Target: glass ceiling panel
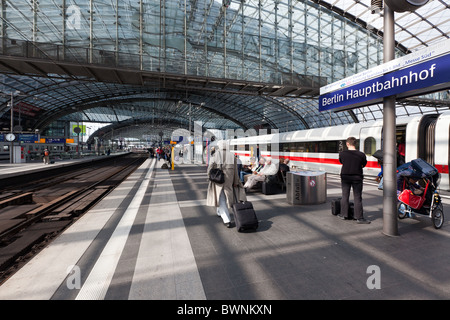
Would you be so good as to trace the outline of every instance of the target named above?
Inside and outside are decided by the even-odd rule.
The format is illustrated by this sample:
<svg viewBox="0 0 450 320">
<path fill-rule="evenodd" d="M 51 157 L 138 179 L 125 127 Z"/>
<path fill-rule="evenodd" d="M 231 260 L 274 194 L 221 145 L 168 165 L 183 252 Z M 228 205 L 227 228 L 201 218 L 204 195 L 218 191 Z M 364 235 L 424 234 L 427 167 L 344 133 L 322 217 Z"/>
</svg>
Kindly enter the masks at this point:
<svg viewBox="0 0 450 320">
<path fill-rule="evenodd" d="M 449 30 L 450 8 L 447 0 L 430 0 L 427 4 L 413 12 L 395 13 L 395 20 L 396 24 L 395 29 L 395 39 L 409 51 L 413 51 L 433 44 L 442 40 L 450 37 Z M 371 0 L 331 0 L 325 2 L 330 4 L 336 8 L 342 9 L 342 11 L 367 22 L 371 26 L 383 32 L 383 21 L 382 12 L 374 14 L 371 13 L 370 8 Z"/>
</svg>

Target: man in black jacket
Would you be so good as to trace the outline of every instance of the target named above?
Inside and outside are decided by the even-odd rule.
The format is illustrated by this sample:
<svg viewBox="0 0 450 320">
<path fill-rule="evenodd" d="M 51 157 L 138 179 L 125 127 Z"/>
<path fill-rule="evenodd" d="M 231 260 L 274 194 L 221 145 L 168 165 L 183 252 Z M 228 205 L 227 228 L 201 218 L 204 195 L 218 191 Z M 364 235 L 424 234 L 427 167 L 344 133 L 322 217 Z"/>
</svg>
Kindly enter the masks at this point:
<svg viewBox="0 0 450 320">
<path fill-rule="evenodd" d="M 343 219 L 348 219 L 349 200 L 350 190 L 353 187 L 354 205 L 354 215 L 358 223 L 364 224 L 371 223 L 363 217 L 362 195 L 363 183 L 363 169 L 367 163 L 367 159 L 365 154 L 356 149 L 356 143 L 357 141 L 355 137 L 350 137 L 345 141 L 348 149 L 339 153 L 339 160 L 342 164 L 341 173 L 341 186 L 342 190 L 341 209 L 340 217 Z"/>
</svg>

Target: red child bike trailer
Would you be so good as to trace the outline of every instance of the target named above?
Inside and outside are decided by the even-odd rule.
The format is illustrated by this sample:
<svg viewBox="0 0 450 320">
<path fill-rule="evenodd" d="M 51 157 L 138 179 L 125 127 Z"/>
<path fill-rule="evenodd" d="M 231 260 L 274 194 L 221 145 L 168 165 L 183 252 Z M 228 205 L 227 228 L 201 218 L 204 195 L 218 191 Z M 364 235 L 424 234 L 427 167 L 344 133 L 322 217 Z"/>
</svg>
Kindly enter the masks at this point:
<svg viewBox="0 0 450 320">
<path fill-rule="evenodd" d="M 444 216 L 443 207 L 439 193 L 438 188 L 440 180 L 440 175 L 437 170 L 433 166 L 421 159 L 416 159 L 397 168 L 397 180 L 398 202 L 397 208 L 399 220 L 409 217 L 413 217 L 416 215 L 427 215 L 432 219 L 433 225 L 436 229 L 441 228 L 444 222 Z M 420 193 L 415 191 L 420 189 Z"/>
</svg>

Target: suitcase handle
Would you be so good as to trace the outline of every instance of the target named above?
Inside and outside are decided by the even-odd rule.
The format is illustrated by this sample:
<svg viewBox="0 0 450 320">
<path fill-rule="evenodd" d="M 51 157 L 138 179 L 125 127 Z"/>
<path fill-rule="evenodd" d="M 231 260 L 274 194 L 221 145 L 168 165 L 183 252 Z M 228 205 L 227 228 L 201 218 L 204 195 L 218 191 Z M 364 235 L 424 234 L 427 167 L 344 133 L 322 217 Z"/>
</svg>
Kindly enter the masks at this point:
<svg viewBox="0 0 450 320">
<path fill-rule="evenodd" d="M 233 190 L 233 193 L 234 203 L 240 203 L 236 194 L 236 187 L 232 186 Z"/>
</svg>

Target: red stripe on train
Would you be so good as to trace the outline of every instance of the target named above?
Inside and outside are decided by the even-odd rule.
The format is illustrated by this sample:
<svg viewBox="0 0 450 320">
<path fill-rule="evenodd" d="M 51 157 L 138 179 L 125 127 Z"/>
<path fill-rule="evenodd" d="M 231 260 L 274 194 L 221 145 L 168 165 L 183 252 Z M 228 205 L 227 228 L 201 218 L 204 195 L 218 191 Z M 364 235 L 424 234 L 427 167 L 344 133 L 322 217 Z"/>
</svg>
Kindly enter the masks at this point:
<svg viewBox="0 0 450 320">
<path fill-rule="evenodd" d="M 292 161 L 306 162 L 313 163 L 329 164 L 336 165 L 341 165 L 341 164 L 338 159 L 323 158 L 311 157 L 289 156 L 281 156 L 275 155 L 271 158 L 278 159 L 276 158 L 281 158 L 288 159 Z M 366 167 L 373 168 L 380 168 L 380 167 L 377 161 L 368 161 Z M 248 153 L 241 153 L 237 152 L 236 154 L 240 156 L 250 156 L 250 154 Z"/>
<path fill-rule="evenodd" d="M 433 166 L 438 170 L 438 172 L 445 174 L 449 174 L 449 166 L 447 165 L 439 165 L 437 164 Z"/>
<path fill-rule="evenodd" d="M 292 161 L 306 162 L 313 163 L 321 163 L 326 164 L 341 165 L 338 159 L 323 158 L 311 157 L 289 156 L 281 156 L 275 155 L 271 157 L 275 159 L 280 158 L 289 159 Z M 438 170 L 439 173 L 444 174 L 449 174 L 449 165 L 443 165 L 437 164 L 433 166 Z M 380 167 L 377 161 L 368 161 L 366 167 L 371 168 L 380 168 Z M 244 153 L 236 152 L 237 155 L 241 156 L 250 157 L 250 153 Z"/>
</svg>

